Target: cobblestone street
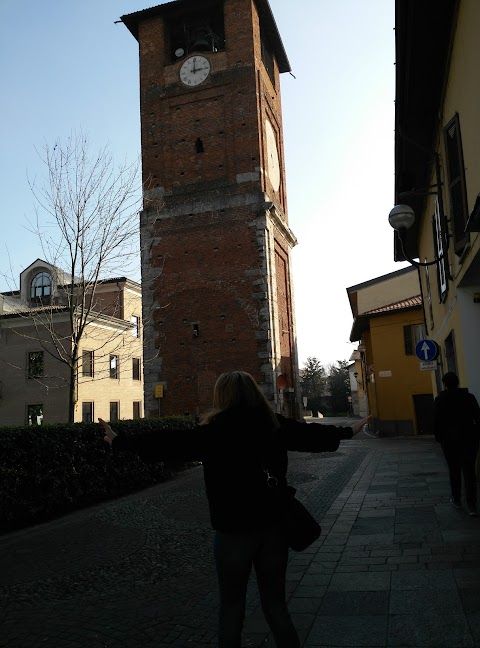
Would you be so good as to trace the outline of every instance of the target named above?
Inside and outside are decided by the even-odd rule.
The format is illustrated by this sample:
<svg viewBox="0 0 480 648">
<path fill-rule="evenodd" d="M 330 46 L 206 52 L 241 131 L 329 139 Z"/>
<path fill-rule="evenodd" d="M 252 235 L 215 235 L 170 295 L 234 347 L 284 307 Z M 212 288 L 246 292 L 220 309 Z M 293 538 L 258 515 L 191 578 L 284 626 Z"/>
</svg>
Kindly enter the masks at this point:
<svg viewBox="0 0 480 648">
<path fill-rule="evenodd" d="M 288 575 L 289 606 L 305 648 L 320 646 L 446 646 L 480 646 L 480 521 L 450 507 L 447 471 L 438 446 L 431 438 L 375 439 L 360 436 L 342 443 L 338 452 L 319 455 L 291 453 L 290 478 L 300 497 L 322 522 L 322 538 L 304 553 L 291 553 Z M 214 646 L 218 599 L 212 556 L 212 534 L 204 492 L 201 466 L 180 474 L 174 480 L 124 498 L 83 510 L 45 524 L 0 537 L 0 646 L 11 648 L 118 648 L 159 648 L 169 646 Z M 245 646 L 271 646 L 252 576 L 248 597 Z"/>
</svg>

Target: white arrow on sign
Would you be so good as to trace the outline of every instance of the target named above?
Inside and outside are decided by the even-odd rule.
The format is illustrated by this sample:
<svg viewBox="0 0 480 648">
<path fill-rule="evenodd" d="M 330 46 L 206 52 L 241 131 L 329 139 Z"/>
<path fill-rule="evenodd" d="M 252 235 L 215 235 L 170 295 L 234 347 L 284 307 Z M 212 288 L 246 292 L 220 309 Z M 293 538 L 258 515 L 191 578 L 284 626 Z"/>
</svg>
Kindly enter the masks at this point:
<svg viewBox="0 0 480 648">
<path fill-rule="evenodd" d="M 428 356 L 429 348 L 430 348 L 426 341 L 422 344 L 421 350 L 424 354 L 425 358 L 425 360 L 428 360 Z"/>
</svg>

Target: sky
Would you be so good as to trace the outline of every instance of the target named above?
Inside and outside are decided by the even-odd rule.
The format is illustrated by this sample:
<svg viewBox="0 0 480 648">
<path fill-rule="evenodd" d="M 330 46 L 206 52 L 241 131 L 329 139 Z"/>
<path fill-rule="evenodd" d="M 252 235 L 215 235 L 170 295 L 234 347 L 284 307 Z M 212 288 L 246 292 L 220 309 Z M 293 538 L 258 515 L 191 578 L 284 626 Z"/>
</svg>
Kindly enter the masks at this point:
<svg viewBox="0 0 480 648">
<path fill-rule="evenodd" d="M 310 355 L 326 365 L 349 359 L 357 344 L 348 342 L 353 321 L 345 288 L 406 267 L 393 261 L 393 232 L 387 219 L 394 198 L 394 102 L 395 96 L 394 0 L 301 0 L 301 5 L 287 0 L 269 0 L 294 75 L 282 74 L 281 83 L 289 224 L 299 243 L 292 252 L 295 312 L 300 367 Z M 29 183 L 43 173 L 38 151 L 80 129 L 88 135 L 94 151 L 108 144 L 116 159 L 134 162 L 140 158 L 138 43 L 122 23 L 116 24 L 120 16 L 162 3 L 142 0 L 0 0 L 0 77 L 2 81 L 2 119 L 0 123 L 0 292 L 17 288 L 19 272 L 42 254 L 38 238 L 29 231 L 29 222 L 34 216 L 34 200 Z"/>
</svg>

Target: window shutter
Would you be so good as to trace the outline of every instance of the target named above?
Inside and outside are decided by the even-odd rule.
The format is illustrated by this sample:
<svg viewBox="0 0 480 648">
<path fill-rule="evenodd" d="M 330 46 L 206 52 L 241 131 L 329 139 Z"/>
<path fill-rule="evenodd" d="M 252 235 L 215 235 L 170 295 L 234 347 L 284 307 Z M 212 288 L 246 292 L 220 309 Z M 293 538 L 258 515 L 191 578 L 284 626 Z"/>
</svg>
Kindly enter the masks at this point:
<svg viewBox="0 0 480 648">
<path fill-rule="evenodd" d="M 412 329 L 411 325 L 406 325 L 403 327 L 404 339 L 404 343 L 405 355 L 413 355 L 413 346 L 412 333 Z"/>
<path fill-rule="evenodd" d="M 443 245 L 440 219 L 438 211 L 438 205 L 436 205 L 435 213 L 432 219 L 433 233 L 433 238 L 435 253 L 435 257 L 438 258 L 443 254 Z M 447 293 L 448 285 L 446 270 L 446 260 L 443 256 L 436 266 L 437 274 L 438 294 L 441 302 L 444 301 Z"/>
<path fill-rule="evenodd" d="M 456 255 L 460 255 L 468 241 L 468 234 L 464 232 L 468 218 L 468 209 L 466 189 L 465 175 L 459 118 L 457 113 L 452 120 L 447 124 L 444 130 L 445 138 L 445 146 L 447 162 L 448 184 L 450 199 L 450 203 Z"/>
</svg>

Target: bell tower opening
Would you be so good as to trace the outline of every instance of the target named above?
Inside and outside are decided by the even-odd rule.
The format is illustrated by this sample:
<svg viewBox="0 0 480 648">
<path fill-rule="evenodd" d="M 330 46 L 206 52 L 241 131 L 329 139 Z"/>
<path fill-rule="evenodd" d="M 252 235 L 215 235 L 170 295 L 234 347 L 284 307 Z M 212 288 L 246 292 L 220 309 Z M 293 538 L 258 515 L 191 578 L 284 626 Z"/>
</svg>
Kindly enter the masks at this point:
<svg viewBox="0 0 480 648">
<path fill-rule="evenodd" d="M 167 19 L 166 24 L 168 54 L 171 64 L 193 52 L 215 52 L 225 50 L 225 36 L 223 6 L 223 2 L 211 2 L 209 3 L 197 3 L 197 6 L 191 7 L 179 8 L 179 12 Z"/>
</svg>

